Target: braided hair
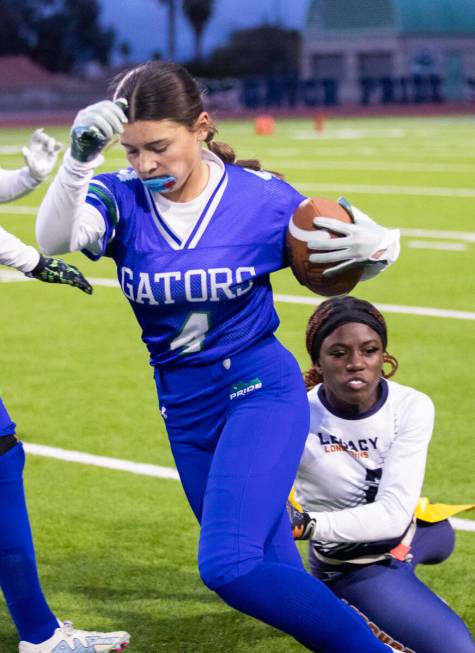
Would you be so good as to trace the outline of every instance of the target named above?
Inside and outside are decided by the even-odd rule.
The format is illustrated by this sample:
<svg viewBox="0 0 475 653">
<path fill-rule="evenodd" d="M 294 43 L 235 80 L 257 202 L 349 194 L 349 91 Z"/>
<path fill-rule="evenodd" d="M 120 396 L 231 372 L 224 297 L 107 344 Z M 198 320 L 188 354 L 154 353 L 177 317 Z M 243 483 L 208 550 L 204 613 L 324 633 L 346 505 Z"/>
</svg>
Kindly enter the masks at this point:
<svg viewBox="0 0 475 653">
<path fill-rule="evenodd" d="M 387 327 L 385 319 L 378 309 L 369 302 L 353 297 L 346 296 L 332 298 L 322 302 L 309 318 L 306 330 L 306 347 L 312 362 L 312 367 L 304 374 L 304 380 L 308 391 L 312 388 L 323 381 L 322 375 L 315 369 L 319 358 L 320 349 L 324 339 L 337 328 L 343 324 L 351 322 L 360 322 L 368 325 L 380 336 L 383 347 L 383 363 L 389 365 L 390 369 L 381 371 L 384 378 L 390 378 L 395 374 L 398 368 L 398 360 L 386 351 L 387 341 Z"/>
</svg>

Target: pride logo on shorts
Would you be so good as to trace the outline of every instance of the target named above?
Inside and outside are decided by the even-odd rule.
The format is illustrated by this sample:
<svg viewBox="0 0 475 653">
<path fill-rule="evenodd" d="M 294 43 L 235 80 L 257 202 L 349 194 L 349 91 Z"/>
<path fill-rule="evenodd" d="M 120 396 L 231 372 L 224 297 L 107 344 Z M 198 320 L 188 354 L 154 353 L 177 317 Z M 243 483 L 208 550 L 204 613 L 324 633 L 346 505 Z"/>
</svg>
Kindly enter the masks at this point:
<svg viewBox="0 0 475 653">
<path fill-rule="evenodd" d="M 246 395 L 262 387 L 262 381 L 257 377 L 247 382 L 240 382 L 231 386 L 229 398 L 232 400 Z"/>
</svg>

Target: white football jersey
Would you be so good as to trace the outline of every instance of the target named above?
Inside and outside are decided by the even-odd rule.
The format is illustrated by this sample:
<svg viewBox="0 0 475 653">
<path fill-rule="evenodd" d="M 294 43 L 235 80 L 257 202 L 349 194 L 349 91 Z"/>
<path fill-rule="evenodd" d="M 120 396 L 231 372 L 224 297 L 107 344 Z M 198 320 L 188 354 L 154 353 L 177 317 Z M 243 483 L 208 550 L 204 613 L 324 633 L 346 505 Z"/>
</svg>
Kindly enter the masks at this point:
<svg viewBox="0 0 475 653">
<path fill-rule="evenodd" d="M 311 414 L 310 431 L 301 461 L 295 486 L 297 499 L 306 511 L 314 513 L 316 524 L 314 545 L 325 555 L 339 557 L 360 555 L 374 548 L 367 543 L 378 544 L 401 536 L 410 522 L 419 497 L 423 481 L 428 446 L 432 433 L 434 417 L 433 403 L 428 396 L 409 387 L 382 378 L 380 399 L 368 412 L 352 418 L 341 415 L 327 403 L 322 384 L 308 392 Z"/>
</svg>

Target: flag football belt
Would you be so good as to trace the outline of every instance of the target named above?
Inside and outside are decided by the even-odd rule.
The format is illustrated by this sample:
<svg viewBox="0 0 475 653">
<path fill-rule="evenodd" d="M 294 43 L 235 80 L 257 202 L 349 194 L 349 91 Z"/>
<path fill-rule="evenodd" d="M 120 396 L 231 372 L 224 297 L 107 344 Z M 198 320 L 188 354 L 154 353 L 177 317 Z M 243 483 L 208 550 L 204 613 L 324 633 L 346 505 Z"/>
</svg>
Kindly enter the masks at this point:
<svg viewBox="0 0 475 653">
<path fill-rule="evenodd" d="M 372 554 L 359 556 L 354 558 L 341 560 L 325 556 L 313 548 L 313 552 L 316 558 L 322 562 L 329 565 L 336 566 L 347 564 L 359 564 L 364 565 L 391 559 L 395 559 L 401 561 L 409 561 L 412 557 L 410 553 L 412 542 L 416 532 L 417 527 L 415 518 L 414 517 L 400 542 L 388 552 L 380 554 Z"/>
<path fill-rule="evenodd" d="M 420 497 L 417 504 L 413 519 L 407 530 L 398 544 L 389 551 L 381 554 L 372 554 L 360 556 L 350 559 L 341 560 L 325 556 L 312 547 L 313 553 L 317 559 L 326 564 L 336 566 L 344 564 L 369 564 L 390 559 L 394 559 L 402 561 L 407 561 L 411 559 L 410 549 L 417 527 L 416 519 L 431 524 L 443 521 L 463 511 L 470 511 L 475 509 L 475 504 L 453 504 L 431 503 L 429 498 L 425 497 Z M 293 486 L 288 500 L 296 509 L 302 512 L 303 508 L 297 500 L 295 494 L 295 489 Z"/>
</svg>

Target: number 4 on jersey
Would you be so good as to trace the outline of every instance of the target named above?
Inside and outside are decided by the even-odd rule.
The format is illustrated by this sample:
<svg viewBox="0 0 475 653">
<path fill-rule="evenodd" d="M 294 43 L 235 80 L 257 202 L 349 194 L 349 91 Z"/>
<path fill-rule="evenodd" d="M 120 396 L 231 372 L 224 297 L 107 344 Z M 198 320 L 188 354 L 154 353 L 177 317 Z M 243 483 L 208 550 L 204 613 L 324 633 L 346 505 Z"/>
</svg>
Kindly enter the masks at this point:
<svg viewBox="0 0 475 653">
<path fill-rule="evenodd" d="M 181 330 L 176 338 L 170 343 L 170 349 L 173 350 L 183 347 L 182 354 L 194 353 L 200 351 L 203 347 L 203 342 L 210 327 L 209 312 L 193 312 L 186 319 Z"/>
</svg>

